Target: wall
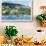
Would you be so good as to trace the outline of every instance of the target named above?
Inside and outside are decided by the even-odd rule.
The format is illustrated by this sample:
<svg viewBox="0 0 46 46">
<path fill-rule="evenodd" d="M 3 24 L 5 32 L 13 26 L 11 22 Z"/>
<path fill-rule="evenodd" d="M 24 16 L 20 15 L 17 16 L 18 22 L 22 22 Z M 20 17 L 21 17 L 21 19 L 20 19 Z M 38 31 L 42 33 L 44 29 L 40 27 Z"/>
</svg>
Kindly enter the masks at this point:
<svg viewBox="0 0 46 46">
<path fill-rule="evenodd" d="M 37 17 L 35 16 L 41 13 L 40 6 L 45 5 L 46 5 L 46 0 L 33 0 L 33 18 L 32 22 L 0 22 L 0 35 L 4 34 L 4 30 L 6 25 L 13 25 L 17 27 L 18 31 L 19 31 L 18 36 L 21 36 L 23 34 L 25 36 L 31 36 L 32 32 L 34 32 L 38 29 L 41 29 L 46 30 L 46 28 L 40 27 L 36 21 L 35 17 Z"/>
</svg>

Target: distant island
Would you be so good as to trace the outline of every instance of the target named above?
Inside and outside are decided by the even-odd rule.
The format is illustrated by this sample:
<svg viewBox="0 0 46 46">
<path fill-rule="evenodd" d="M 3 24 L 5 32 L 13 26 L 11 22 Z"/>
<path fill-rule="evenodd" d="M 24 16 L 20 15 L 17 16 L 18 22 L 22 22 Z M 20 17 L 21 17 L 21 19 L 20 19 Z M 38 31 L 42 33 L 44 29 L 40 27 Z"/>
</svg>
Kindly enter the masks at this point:
<svg viewBox="0 0 46 46">
<path fill-rule="evenodd" d="M 31 7 L 20 4 L 16 4 L 15 2 L 15 4 L 13 3 L 3 2 L 2 5 L 2 15 L 31 15 Z"/>
</svg>

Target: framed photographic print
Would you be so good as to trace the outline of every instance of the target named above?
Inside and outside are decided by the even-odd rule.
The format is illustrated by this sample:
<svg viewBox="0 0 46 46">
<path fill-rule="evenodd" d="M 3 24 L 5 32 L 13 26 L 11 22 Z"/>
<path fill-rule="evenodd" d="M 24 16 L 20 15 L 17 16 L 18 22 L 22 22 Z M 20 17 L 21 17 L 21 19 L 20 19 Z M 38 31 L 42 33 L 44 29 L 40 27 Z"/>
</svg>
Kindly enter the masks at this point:
<svg viewBox="0 0 46 46">
<path fill-rule="evenodd" d="M 5 21 L 32 21 L 32 0 L 2 0 L 2 20 Z"/>
</svg>

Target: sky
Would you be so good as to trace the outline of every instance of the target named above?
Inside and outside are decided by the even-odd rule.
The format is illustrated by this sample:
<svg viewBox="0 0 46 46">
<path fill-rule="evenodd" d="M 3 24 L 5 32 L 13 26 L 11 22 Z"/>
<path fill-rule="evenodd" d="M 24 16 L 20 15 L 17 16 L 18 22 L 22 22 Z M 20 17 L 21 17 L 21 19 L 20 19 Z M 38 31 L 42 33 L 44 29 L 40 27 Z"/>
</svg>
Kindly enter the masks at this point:
<svg viewBox="0 0 46 46">
<path fill-rule="evenodd" d="M 15 3 L 22 4 L 28 6 L 30 6 L 31 8 L 32 4 L 32 0 L 2 0 L 2 2 L 8 2 Z"/>
</svg>

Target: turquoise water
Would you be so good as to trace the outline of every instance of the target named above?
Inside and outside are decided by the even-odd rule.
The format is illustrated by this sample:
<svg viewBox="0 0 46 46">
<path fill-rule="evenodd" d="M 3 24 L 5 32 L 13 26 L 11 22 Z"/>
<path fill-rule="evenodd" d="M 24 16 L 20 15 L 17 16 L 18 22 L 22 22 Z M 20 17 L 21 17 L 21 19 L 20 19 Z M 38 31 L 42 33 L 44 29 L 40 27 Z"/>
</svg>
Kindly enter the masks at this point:
<svg viewBox="0 0 46 46">
<path fill-rule="evenodd" d="M 31 19 L 31 15 L 18 15 L 20 16 L 14 15 L 2 15 L 2 19 L 12 20 L 21 19 Z"/>
</svg>

